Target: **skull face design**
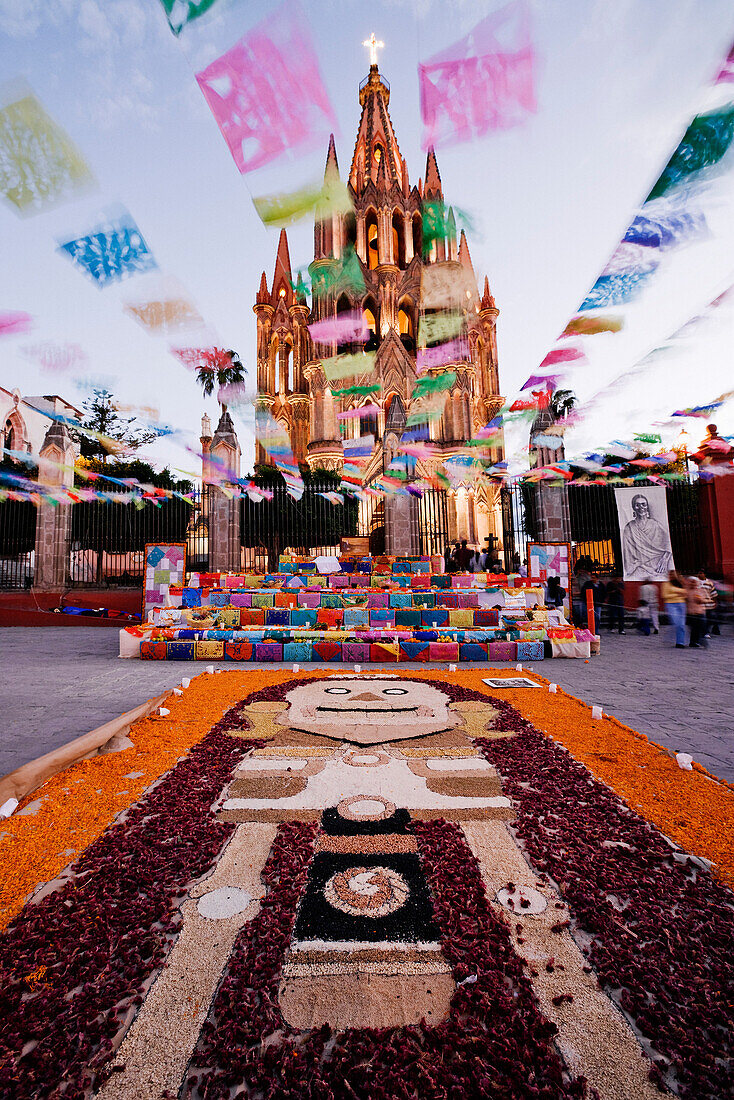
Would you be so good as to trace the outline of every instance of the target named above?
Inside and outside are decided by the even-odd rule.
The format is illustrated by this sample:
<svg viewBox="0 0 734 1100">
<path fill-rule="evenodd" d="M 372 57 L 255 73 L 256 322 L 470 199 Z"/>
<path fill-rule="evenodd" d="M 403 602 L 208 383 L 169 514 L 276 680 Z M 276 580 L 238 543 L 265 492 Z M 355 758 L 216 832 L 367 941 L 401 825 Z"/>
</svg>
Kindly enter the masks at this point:
<svg viewBox="0 0 734 1100">
<path fill-rule="evenodd" d="M 449 708 L 447 695 L 428 683 L 385 678 L 364 680 L 346 678 L 315 681 L 294 689 L 285 696 L 291 706 L 276 719 L 281 725 L 335 739 L 363 744 L 374 744 L 423 736 L 454 728 L 462 719 Z"/>
</svg>

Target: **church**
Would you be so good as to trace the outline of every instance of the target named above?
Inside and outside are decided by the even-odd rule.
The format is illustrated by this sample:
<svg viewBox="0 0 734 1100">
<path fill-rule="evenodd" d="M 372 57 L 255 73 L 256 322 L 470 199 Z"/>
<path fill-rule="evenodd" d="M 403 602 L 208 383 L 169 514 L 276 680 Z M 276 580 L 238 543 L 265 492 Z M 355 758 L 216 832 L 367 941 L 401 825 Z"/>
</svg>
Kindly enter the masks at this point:
<svg viewBox="0 0 734 1100">
<path fill-rule="evenodd" d="M 436 154 L 429 148 L 424 178 L 411 186 L 406 161 L 402 158 L 389 113 L 390 85 L 378 70 L 373 35 L 370 72 L 359 86 L 360 120 L 346 186 L 353 210 L 315 216 L 310 306 L 301 275 L 294 283 L 286 231 L 281 231 L 272 283 L 263 272 L 256 298 L 258 404 L 286 429 L 296 461 L 341 474 L 347 441 L 370 436 L 375 440 L 361 467 L 363 487 L 368 488 L 394 464 L 402 439 L 428 441 L 433 452 L 412 465 L 411 477 L 431 479 L 504 404 L 499 388 L 496 331 L 498 310 L 485 277 L 481 295 L 463 228 L 458 235 L 454 210 L 445 203 Z M 502 538 L 499 489 L 484 477 L 462 485 L 457 478 L 441 497 L 441 523 L 412 498 L 419 537 L 411 543 L 414 553 L 440 538 L 462 539 L 479 545 L 489 533 Z M 378 396 L 334 395 L 333 390 L 350 384 L 329 382 L 322 367 L 323 359 L 337 352 L 363 350 L 355 346 L 326 348 L 310 339 L 309 324 L 360 311 L 369 338 L 362 348 L 374 352 L 374 370 L 352 382 L 381 384 Z M 456 375 L 440 412 L 406 433 L 406 422 L 416 379 L 452 372 Z M 387 550 L 399 550 L 399 541 L 390 541 L 391 514 L 405 513 L 405 497 L 380 500 L 367 496 L 362 503 L 361 533 L 371 533 L 381 524 L 387 527 Z M 448 309 L 457 326 L 448 361 L 432 366 L 432 331 L 428 319 Z M 325 188 L 341 184 L 333 135 L 326 156 Z M 339 420 L 339 414 L 369 403 L 380 411 Z M 488 454 L 495 463 L 503 459 L 502 446 L 494 446 Z M 268 463 L 266 451 L 257 443 L 256 462 Z M 436 540 L 422 537 L 432 525 Z M 440 230 L 425 234 L 439 219 Z M 349 277 L 338 277 L 349 267 Z"/>
</svg>

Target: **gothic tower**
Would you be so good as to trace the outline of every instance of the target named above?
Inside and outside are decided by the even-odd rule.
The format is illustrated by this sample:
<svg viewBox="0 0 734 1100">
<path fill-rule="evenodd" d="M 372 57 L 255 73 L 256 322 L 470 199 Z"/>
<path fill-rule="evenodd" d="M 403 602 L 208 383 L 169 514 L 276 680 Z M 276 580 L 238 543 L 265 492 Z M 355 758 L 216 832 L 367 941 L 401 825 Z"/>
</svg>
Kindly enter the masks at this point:
<svg viewBox="0 0 734 1100">
<path fill-rule="evenodd" d="M 428 369 L 430 376 L 455 371 L 455 381 L 446 396 L 442 415 L 411 434 L 432 441 L 436 456 L 417 464 L 416 477 L 432 474 L 500 410 L 503 400 L 499 393 L 496 335 L 497 308 L 486 278 L 481 296 L 463 229 L 457 239 L 454 210 L 446 206 L 435 151 L 428 150 L 424 183 L 411 186 L 389 113 L 390 87 L 374 62 L 359 89 L 361 116 L 347 182 L 353 212 L 316 213 L 310 311 L 300 276 L 294 287 L 285 230 L 281 234 L 271 291 L 263 274 L 254 309 L 258 320 L 258 399 L 288 429 L 295 457 L 313 468 L 342 469 L 344 439 L 373 434 L 376 443 L 364 473 L 365 484 L 380 476 L 398 451 L 419 369 L 417 360 L 422 320 L 448 309 L 460 318 L 460 330 L 453 344 L 452 361 Z M 478 541 L 491 530 L 500 531 L 496 489 L 484 482 L 450 492 L 449 535 Z M 374 373 L 351 381 L 381 383 L 379 396 L 335 398 L 320 362 L 340 352 L 361 350 L 376 351 Z M 361 312 L 370 335 L 366 346 L 313 345 L 307 324 L 355 311 Z M 333 136 L 326 157 L 325 184 L 341 179 Z M 361 404 L 379 404 L 380 414 L 339 421 L 338 414 Z M 424 227 L 439 222 L 439 228 L 424 245 Z M 492 451 L 494 462 L 503 458 L 500 446 Z M 258 462 L 268 460 L 258 445 Z"/>
</svg>

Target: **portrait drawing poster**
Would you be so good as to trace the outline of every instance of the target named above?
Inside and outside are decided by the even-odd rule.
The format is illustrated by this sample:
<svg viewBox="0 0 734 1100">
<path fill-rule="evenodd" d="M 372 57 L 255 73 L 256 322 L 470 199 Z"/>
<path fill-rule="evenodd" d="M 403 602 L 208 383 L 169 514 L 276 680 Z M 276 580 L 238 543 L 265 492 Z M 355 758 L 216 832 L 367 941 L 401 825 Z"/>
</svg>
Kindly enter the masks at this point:
<svg viewBox="0 0 734 1100">
<path fill-rule="evenodd" d="M 663 580 L 674 567 L 667 512 L 666 489 L 661 486 L 647 486 L 614 489 L 619 525 L 623 566 L 623 577 L 625 581 Z"/>
</svg>

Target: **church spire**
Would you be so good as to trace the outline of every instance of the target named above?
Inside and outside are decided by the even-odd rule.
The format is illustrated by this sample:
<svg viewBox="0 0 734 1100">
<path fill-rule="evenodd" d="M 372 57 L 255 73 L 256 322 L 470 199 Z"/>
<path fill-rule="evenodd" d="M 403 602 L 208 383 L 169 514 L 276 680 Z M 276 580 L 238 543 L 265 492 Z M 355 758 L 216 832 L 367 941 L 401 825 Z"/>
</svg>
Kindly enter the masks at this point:
<svg viewBox="0 0 734 1100">
<path fill-rule="evenodd" d="M 324 181 L 327 182 L 339 178 L 339 170 L 334 136 L 333 132 L 330 137 L 326 163 L 324 177 Z"/>
<path fill-rule="evenodd" d="M 293 302 L 292 273 L 287 236 L 285 228 L 281 229 L 275 265 L 272 290 L 272 296 L 273 304 L 277 305 L 278 298 L 284 297 L 288 306 Z"/>
<path fill-rule="evenodd" d="M 377 64 L 372 63 L 367 77 L 360 83 L 359 98 L 362 110 L 349 177 L 349 183 L 358 195 L 367 186 L 370 180 L 376 183 L 378 171 L 383 161 L 387 184 L 403 190 L 403 162 L 388 109 L 390 94 L 389 82 L 380 75 Z"/>
<path fill-rule="evenodd" d="M 475 274 L 466 238 L 465 232 L 462 228 L 460 239 L 458 254 L 458 258 L 463 267 L 469 271 L 473 275 Z"/>
<path fill-rule="evenodd" d="M 426 200 L 442 200 L 443 196 L 442 185 L 434 148 L 431 146 L 428 151 L 425 176 L 424 193 Z"/>
</svg>

